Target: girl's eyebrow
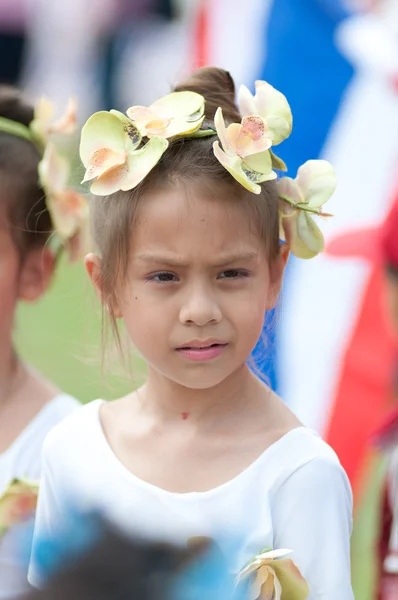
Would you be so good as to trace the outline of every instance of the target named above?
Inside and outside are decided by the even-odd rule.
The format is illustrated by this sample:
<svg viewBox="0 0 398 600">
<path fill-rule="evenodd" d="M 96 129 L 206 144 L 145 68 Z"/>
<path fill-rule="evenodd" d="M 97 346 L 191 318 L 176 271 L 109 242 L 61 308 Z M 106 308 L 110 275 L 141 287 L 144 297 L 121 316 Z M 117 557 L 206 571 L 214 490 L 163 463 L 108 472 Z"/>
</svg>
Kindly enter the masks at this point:
<svg viewBox="0 0 398 600">
<path fill-rule="evenodd" d="M 172 267 L 182 267 L 187 266 L 188 262 L 184 258 L 174 255 L 170 255 L 158 253 L 152 253 L 140 253 L 135 256 L 136 261 L 166 265 Z M 222 256 L 211 265 L 220 268 L 236 263 L 244 262 L 258 259 L 258 252 L 251 251 Z"/>
</svg>

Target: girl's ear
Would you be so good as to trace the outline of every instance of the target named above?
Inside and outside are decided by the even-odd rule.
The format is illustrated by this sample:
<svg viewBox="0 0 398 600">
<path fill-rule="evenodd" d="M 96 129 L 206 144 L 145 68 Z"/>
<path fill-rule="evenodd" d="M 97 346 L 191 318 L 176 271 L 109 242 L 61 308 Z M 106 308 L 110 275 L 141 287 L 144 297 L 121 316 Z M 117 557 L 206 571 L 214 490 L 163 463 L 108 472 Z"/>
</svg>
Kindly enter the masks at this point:
<svg viewBox="0 0 398 600">
<path fill-rule="evenodd" d="M 18 295 L 19 299 L 29 302 L 34 302 L 40 298 L 47 290 L 50 285 L 55 266 L 55 257 L 52 251 L 47 248 L 39 248 L 34 250 L 29 251 L 22 264 L 18 284 Z"/>
<path fill-rule="evenodd" d="M 270 267 L 270 286 L 266 303 L 266 311 L 272 310 L 276 304 L 281 290 L 284 271 L 290 254 L 290 250 L 288 245 L 285 243 L 281 244 L 278 257 L 271 262 Z"/>
<path fill-rule="evenodd" d="M 118 306 L 112 306 L 111 308 L 104 298 L 102 286 L 101 265 L 101 259 L 96 254 L 91 253 L 86 256 L 84 261 L 86 270 L 90 278 L 95 290 L 97 295 L 100 300 L 104 305 L 107 311 L 112 314 L 115 318 L 121 318 L 122 315 Z"/>
</svg>

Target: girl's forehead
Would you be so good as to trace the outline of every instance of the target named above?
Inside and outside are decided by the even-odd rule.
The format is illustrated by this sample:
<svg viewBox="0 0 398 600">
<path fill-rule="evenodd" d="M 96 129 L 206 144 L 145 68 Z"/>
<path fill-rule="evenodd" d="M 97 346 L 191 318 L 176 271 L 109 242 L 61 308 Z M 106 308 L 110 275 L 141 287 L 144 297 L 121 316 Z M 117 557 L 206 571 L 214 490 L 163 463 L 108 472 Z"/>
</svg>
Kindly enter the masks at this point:
<svg viewBox="0 0 398 600">
<path fill-rule="evenodd" d="M 249 216 L 242 205 L 223 197 L 211 196 L 202 192 L 197 187 L 187 190 L 183 188 L 175 187 L 157 192 L 145 200 L 140 209 L 139 215 L 135 224 L 132 238 L 134 249 L 140 246 L 154 243 L 170 245 L 183 244 L 190 246 L 195 245 L 199 248 L 206 243 L 215 246 L 235 245 L 239 239 L 258 246 L 259 236 L 254 230 Z"/>
</svg>

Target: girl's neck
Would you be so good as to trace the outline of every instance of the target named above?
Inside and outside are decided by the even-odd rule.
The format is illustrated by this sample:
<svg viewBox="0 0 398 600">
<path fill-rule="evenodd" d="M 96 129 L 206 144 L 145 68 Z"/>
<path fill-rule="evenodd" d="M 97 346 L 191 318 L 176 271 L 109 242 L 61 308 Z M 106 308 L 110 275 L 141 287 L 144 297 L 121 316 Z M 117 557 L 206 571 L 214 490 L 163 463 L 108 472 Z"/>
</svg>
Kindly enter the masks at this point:
<svg viewBox="0 0 398 600">
<path fill-rule="evenodd" d="M 149 367 L 148 380 L 139 392 L 142 409 L 149 413 L 157 420 L 165 422 L 178 419 L 205 422 L 212 422 L 221 415 L 226 418 L 229 413 L 234 413 L 238 410 L 246 408 L 249 402 L 255 401 L 264 394 L 265 387 L 250 371 L 246 365 L 244 365 L 219 384 L 211 388 L 203 389 L 191 389 L 180 385 L 164 377 Z"/>
<path fill-rule="evenodd" d="M 24 378 L 25 369 L 14 349 L 11 345 L 6 345 L 2 347 L 0 345 L 0 408 L 9 401 L 17 391 Z"/>
</svg>

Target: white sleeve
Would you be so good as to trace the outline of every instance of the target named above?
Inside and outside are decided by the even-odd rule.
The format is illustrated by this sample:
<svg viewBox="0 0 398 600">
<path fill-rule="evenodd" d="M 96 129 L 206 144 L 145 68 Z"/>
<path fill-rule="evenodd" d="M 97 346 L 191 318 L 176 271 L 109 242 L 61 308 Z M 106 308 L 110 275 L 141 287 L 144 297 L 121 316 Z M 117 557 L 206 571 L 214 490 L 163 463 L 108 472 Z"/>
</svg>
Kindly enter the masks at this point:
<svg viewBox="0 0 398 600">
<path fill-rule="evenodd" d="M 309 600 L 353 600 L 350 569 L 350 539 L 352 528 L 352 493 L 346 474 L 336 459 L 316 458 L 302 466 L 289 477 L 276 492 L 273 505 L 274 548 L 291 549 L 293 559 L 307 580 L 310 590 Z"/>
<path fill-rule="evenodd" d="M 40 551 L 41 543 L 47 539 L 55 535 L 57 527 L 61 522 L 63 512 L 59 495 L 60 491 L 57 487 L 55 483 L 54 471 L 49 460 L 49 452 L 47 444 L 48 437 L 43 447 L 42 458 L 42 471 L 34 531 L 33 543 L 28 575 L 28 581 L 34 587 L 39 588 L 43 586 L 45 574 L 41 572 L 40 563 Z"/>
</svg>

